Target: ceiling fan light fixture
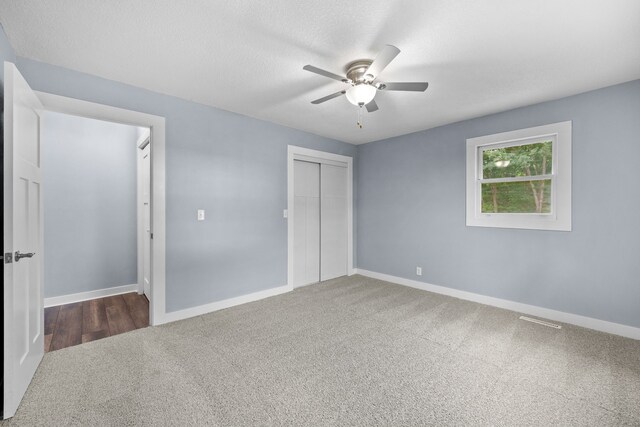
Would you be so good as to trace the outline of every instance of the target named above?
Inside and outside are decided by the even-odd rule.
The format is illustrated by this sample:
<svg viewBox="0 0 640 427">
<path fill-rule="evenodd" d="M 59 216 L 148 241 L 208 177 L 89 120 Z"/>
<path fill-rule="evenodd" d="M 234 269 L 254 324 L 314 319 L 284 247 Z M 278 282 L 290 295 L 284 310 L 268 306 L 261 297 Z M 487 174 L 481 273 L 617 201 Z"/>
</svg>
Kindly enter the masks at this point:
<svg viewBox="0 0 640 427">
<path fill-rule="evenodd" d="M 377 90 L 374 86 L 364 83 L 359 83 L 347 89 L 346 94 L 348 101 L 354 105 L 358 106 L 365 105 L 372 101 L 375 96 Z"/>
</svg>

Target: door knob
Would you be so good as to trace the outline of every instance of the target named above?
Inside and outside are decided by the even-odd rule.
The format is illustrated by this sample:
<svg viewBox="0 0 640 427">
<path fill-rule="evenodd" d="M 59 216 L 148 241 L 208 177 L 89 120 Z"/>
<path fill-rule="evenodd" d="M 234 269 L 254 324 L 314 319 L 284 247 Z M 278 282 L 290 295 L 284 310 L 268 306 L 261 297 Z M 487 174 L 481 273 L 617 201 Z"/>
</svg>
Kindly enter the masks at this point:
<svg viewBox="0 0 640 427">
<path fill-rule="evenodd" d="M 15 261 L 17 262 L 22 258 L 30 258 L 34 256 L 35 254 L 35 252 L 29 253 L 20 253 L 20 251 L 16 251 L 15 254 Z"/>
</svg>

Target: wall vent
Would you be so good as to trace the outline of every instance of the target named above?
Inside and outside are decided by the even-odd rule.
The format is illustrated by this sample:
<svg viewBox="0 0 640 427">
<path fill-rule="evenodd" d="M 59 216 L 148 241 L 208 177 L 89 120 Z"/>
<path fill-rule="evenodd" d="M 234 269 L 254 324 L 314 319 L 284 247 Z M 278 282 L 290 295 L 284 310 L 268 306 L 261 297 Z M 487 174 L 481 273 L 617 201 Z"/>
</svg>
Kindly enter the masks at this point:
<svg viewBox="0 0 640 427">
<path fill-rule="evenodd" d="M 529 317 L 525 316 L 520 316 L 519 319 L 534 323 L 553 328 L 558 329 L 562 329 L 561 325 L 556 324 L 542 320 Z"/>
</svg>

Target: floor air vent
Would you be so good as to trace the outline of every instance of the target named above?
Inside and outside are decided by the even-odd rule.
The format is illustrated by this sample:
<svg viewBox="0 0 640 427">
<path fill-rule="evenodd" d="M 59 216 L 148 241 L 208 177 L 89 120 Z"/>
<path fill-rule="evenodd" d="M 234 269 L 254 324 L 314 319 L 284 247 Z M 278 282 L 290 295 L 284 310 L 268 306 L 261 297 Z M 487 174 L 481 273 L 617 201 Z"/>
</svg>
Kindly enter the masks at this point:
<svg viewBox="0 0 640 427">
<path fill-rule="evenodd" d="M 534 323 L 553 328 L 557 329 L 561 329 L 561 325 L 559 325 L 545 321 L 525 316 L 520 316 L 519 319 Z"/>
</svg>

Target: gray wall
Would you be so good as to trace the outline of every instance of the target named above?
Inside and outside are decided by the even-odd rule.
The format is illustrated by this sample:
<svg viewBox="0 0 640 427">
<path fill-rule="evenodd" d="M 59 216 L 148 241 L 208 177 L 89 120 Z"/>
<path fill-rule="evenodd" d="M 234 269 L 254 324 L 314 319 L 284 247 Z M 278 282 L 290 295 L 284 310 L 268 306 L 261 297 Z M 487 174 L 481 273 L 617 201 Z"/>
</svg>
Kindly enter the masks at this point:
<svg viewBox="0 0 640 427">
<path fill-rule="evenodd" d="M 32 87 L 37 90 L 166 117 L 166 208 L 167 222 L 166 305 L 169 312 L 283 285 L 287 283 L 287 224 L 281 213 L 286 207 L 287 144 L 292 144 L 352 156 L 357 152 L 354 146 L 229 112 L 54 66 L 18 57 L 18 68 Z M 206 209 L 206 221 L 196 222 L 196 210 Z"/>
<path fill-rule="evenodd" d="M 8 61 L 15 62 L 15 54 L 7 38 L 1 25 L 0 26 L 0 113 L 3 112 L 4 104 L 4 61 Z M 3 122 L 4 116 L 0 114 L 0 141 L 2 149 L 0 151 L 3 151 L 4 133 L 4 124 Z M 0 160 L 3 159 L 3 153 L 0 153 Z M 3 166 L 0 166 L 3 172 Z"/>
<path fill-rule="evenodd" d="M 7 38 L 1 25 L 0 26 L 0 61 L 1 65 L 0 76 L 0 96 L 4 93 L 3 89 L 4 85 L 4 61 L 8 61 L 15 62 L 16 57 L 14 52 Z M 0 107 L 0 111 L 3 107 L 3 103 Z"/>
<path fill-rule="evenodd" d="M 638 176 L 640 157 L 640 80 L 591 92 L 364 145 L 358 147 L 358 193 L 357 264 L 360 268 L 505 299 L 640 327 L 640 230 L 638 213 L 640 209 L 640 188 Z M 465 142 L 467 138 L 557 122 L 573 120 L 573 187 L 572 232 L 563 232 L 465 227 Z M 423 277 L 415 276 L 415 266 L 423 266 Z"/>
<path fill-rule="evenodd" d="M 139 128 L 124 125 L 54 113 L 44 113 L 41 122 L 41 152 L 43 181 L 44 237 L 44 284 L 45 298 L 137 283 L 137 212 L 136 207 L 137 185 L 136 144 Z"/>
</svg>

